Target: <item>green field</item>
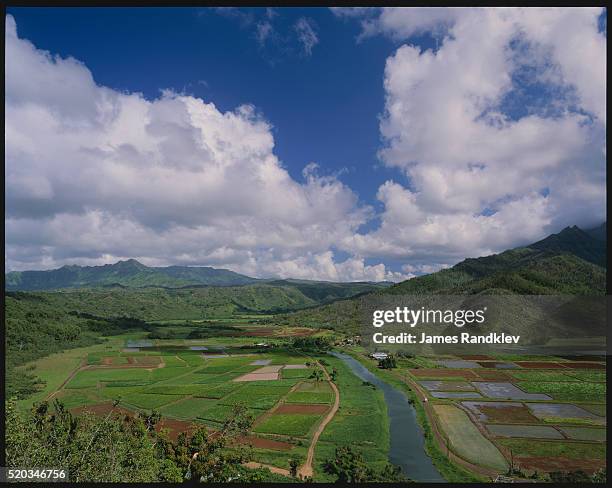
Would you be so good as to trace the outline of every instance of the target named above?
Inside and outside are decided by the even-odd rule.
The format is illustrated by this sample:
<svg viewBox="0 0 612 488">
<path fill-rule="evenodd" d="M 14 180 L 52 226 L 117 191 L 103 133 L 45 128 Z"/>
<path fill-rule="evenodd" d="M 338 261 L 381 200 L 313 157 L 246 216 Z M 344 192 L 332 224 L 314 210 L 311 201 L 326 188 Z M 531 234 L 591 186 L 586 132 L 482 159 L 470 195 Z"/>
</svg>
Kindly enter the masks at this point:
<svg viewBox="0 0 612 488">
<path fill-rule="evenodd" d="M 496 469 L 503 473 L 508 468 L 508 464 L 503 456 L 495 446 L 481 434 L 463 411 L 452 405 L 444 405 L 440 404 L 433 407 L 443 429 L 447 436 L 451 449 L 463 458 L 475 464 L 482 465 Z"/>
<path fill-rule="evenodd" d="M 545 393 L 557 400 L 576 401 L 600 401 L 605 400 L 606 394 L 606 383 L 568 382 L 564 381 L 550 382 L 541 382 L 521 382 L 517 385 L 523 390 L 530 393 Z"/>
<path fill-rule="evenodd" d="M 211 399 L 189 397 L 172 403 L 168 404 L 160 409 L 161 414 L 172 418 L 185 419 L 192 419 L 201 417 L 204 412 L 215 405 L 215 400 Z"/>
<path fill-rule="evenodd" d="M 301 437 L 306 437 L 311 429 L 321 418 L 321 416 L 313 415 L 291 414 L 292 415 L 276 414 L 270 416 L 263 422 L 255 427 L 254 431 L 261 433 L 275 433 L 285 435 Z"/>
</svg>

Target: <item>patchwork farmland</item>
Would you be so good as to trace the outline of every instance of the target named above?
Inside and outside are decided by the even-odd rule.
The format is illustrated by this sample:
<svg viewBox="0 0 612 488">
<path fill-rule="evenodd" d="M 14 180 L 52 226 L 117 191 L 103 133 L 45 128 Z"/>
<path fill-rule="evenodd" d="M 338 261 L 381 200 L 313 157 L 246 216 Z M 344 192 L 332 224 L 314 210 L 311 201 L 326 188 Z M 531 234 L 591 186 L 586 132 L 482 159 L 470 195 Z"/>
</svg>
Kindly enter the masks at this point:
<svg viewBox="0 0 612 488">
<path fill-rule="evenodd" d="M 58 400 L 75 415 L 90 413 L 99 416 L 113 414 L 133 416 L 139 413 L 159 412 L 161 419 L 155 429 L 164 430 L 173 442 L 183 433 L 190 434 L 203 426 L 214 432 L 233 416 L 236 406 L 242 406 L 253 421 L 250 432 L 232 442 L 237 447 L 249 447 L 249 467 L 267 467 L 275 473 L 290 477 L 290 460 L 297 460 L 299 476 L 329 481 L 334 479 L 324 472 L 324 465 L 338 446 L 351 444 L 363 447 L 363 452 L 371 454 L 374 464 L 383 466 L 387 459 L 388 437 L 384 404 L 379 393 L 361 384 L 340 361 L 324 354 L 306 354 L 288 347 L 287 338 L 276 333 L 269 337 L 255 332 L 251 326 L 245 337 L 217 337 L 204 340 L 176 339 L 148 341 L 120 336 L 114 337 L 105 345 L 82 349 L 81 356 L 63 365 L 64 376 L 41 400 Z M 352 432 L 358 424 L 360 432 Z"/>
<path fill-rule="evenodd" d="M 342 359 L 322 353 L 304 352 L 292 346 L 294 338 L 322 336 L 330 332 L 299 329 L 297 334 L 277 327 L 271 335 L 265 335 L 271 326 L 248 325 L 242 335 L 237 326 L 230 335 L 191 338 L 194 327 L 175 322 L 157 326 L 170 328 L 173 338 L 149 340 L 142 331 L 110 337 L 103 343 L 42 358 L 30 365 L 47 383 L 35 400 L 59 400 L 76 416 L 89 412 L 101 417 L 113 413 L 130 416 L 158 412 L 161 417 L 155 428 L 166 433 L 170 440 L 177 443 L 182 433 L 191 434 L 203 426 L 215 433 L 232 417 L 238 405 L 253 419 L 249 432 L 234 439 L 229 450 L 247 449 L 246 468 L 264 467 L 287 480 L 292 479 L 292 462 L 298 475 L 319 482 L 337 481 L 327 468 L 337 449 L 351 445 L 372 469 L 384 469 L 393 452 L 388 407 L 382 390 L 356 376 Z M 606 381 L 605 362 L 598 358 L 523 357 L 517 356 L 440 356 L 398 357 L 396 369 L 384 370 L 358 346 L 339 345 L 335 348 L 351 355 L 377 376 L 412 399 L 423 432 L 408 432 L 424 437 L 424 447 L 439 472 L 449 481 L 489 481 L 501 474 L 523 479 L 558 471 L 582 471 L 592 474 L 606 467 Z M 404 449 L 399 456 L 411 456 Z"/>
<path fill-rule="evenodd" d="M 506 471 L 520 478 L 533 477 L 554 471 L 582 471 L 590 474 L 606 467 L 606 386 L 605 361 L 597 356 L 587 361 L 556 357 L 523 358 L 510 356 L 478 356 L 399 359 L 397 369 L 384 373 L 415 394 L 432 429 L 438 450 L 444 453 L 455 465 L 491 478 Z"/>
</svg>

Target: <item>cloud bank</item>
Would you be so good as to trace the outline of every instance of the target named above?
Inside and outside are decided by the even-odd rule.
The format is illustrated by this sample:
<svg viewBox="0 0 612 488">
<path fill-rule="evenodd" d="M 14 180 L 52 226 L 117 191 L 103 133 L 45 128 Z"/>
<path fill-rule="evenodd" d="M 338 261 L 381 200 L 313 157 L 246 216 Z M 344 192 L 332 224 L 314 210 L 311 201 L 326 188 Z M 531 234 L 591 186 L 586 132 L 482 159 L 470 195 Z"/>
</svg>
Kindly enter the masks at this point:
<svg viewBox="0 0 612 488">
<path fill-rule="evenodd" d="M 388 181 L 379 188 L 378 198 L 384 205 L 380 228 L 368 234 L 354 236 L 346 246 L 366 255 L 373 253 L 414 261 L 453 263 L 465 256 L 477 256 L 534 240 L 568 225 L 596 225 L 605 219 L 606 36 L 597 28 L 601 9 L 472 9 L 390 8 L 335 10 L 336 16 L 360 19 L 362 27 L 361 41 L 372 35 L 383 34 L 403 43 L 387 60 L 384 81 L 386 101 L 379 128 L 384 142 L 379 154 L 382 162 L 403 172 L 405 181 Z M 423 50 L 410 39 L 427 32 L 438 39 L 438 50 Z"/>
<path fill-rule="evenodd" d="M 101 264 L 132 257 L 151 265 L 181 264 L 225 267 L 254 276 L 271 276 L 335 280 L 398 280 L 451 265 L 465 257 L 482 255 L 532 241 L 568 225 L 595 225 L 605 219 L 605 77 L 606 37 L 598 28 L 599 9 L 366 9 L 335 10 L 334 14 L 362 24 L 361 43 L 373 35 L 387 35 L 401 45 L 388 57 L 384 75 L 385 105 L 380 122 L 380 162 L 398 170 L 398 178 L 380 183 L 377 194 L 382 210 L 377 213 L 337 178 L 319 174 L 316 163 L 307 165 L 300 180 L 293 179 L 274 153 L 273 129 L 255 107 L 246 105 L 224 113 L 202 99 L 166 91 L 152 101 L 137 93 L 122 93 L 97 84 L 92 73 L 80 61 L 53 56 L 18 36 L 13 17 L 6 17 L 6 248 L 6 269 L 35 269 L 55 267 L 66 263 Z M 412 39 L 427 32 L 439 40 L 437 50 L 422 50 Z M 305 53 L 318 42 L 302 25 Z M 367 232 L 359 229 L 374 220 L 380 224 Z"/>
</svg>

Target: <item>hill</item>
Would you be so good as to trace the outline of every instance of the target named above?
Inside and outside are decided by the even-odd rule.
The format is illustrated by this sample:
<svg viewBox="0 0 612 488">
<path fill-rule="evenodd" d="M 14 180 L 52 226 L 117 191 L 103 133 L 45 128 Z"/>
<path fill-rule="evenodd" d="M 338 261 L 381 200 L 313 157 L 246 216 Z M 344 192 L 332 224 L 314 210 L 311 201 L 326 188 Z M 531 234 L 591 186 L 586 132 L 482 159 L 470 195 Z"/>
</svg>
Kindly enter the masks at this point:
<svg viewBox="0 0 612 488">
<path fill-rule="evenodd" d="M 167 267 L 147 267 L 133 258 L 125 261 L 99 266 L 89 266 L 67 265 L 58 269 L 42 271 L 17 271 L 6 273 L 6 289 L 11 291 L 18 290 L 44 290 L 118 285 L 129 287 L 139 287 L 156 286 L 174 288 L 197 285 L 228 286 L 243 285 L 257 282 L 258 280 L 229 270 L 204 267 L 171 266 Z"/>
<path fill-rule="evenodd" d="M 606 248 L 605 223 L 594 229 L 584 231 L 575 226 L 566 228 L 535 243 L 489 256 L 466 259 L 451 268 L 401 282 L 387 288 L 373 292 L 377 294 L 416 295 L 428 294 L 443 295 L 486 295 L 509 294 L 534 295 L 606 295 Z M 359 300 L 354 298 L 284 315 L 280 321 L 285 324 L 318 327 L 325 327 L 354 332 L 358 329 L 360 305 Z"/>
</svg>

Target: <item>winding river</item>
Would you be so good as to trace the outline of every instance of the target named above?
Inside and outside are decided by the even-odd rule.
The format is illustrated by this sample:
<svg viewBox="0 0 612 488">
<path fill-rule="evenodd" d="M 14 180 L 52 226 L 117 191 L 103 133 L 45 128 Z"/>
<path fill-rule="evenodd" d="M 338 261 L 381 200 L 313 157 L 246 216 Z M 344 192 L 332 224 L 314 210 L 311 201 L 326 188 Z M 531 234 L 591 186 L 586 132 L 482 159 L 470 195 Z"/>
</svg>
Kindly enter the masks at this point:
<svg viewBox="0 0 612 488">
<path fill-rule="evenodd" d="M 431 458 L 425 453 L 423 432 L 417 421 L 415 408 L 409 403 L 405 394 L 377 377 L 351 356 L 336 352 L 329 353 L 344 361 L 351 371 L 362 380 L 370 382 L 383 391 L 390 421 L 390 443 L 389 462 L 401 467 L 403 473 L 414 481 L 423 482 L 446 482 L 433 464 Z"/>
</svg>

